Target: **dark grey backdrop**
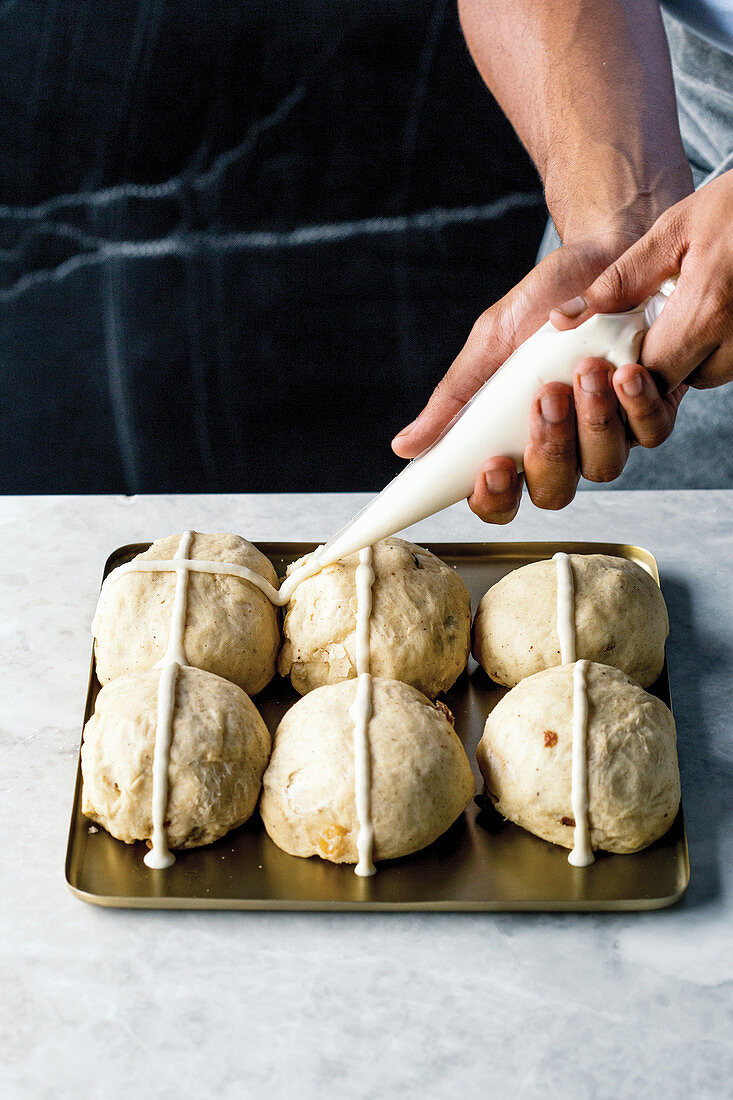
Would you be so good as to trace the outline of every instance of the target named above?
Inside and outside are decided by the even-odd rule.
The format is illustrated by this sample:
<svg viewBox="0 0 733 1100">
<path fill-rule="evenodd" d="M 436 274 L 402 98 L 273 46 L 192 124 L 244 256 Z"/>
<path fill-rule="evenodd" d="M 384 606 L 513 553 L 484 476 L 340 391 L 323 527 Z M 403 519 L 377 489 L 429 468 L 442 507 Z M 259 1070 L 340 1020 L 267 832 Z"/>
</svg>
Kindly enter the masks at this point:
<svg viewBox="0 0 733 1100">
<path fill-rule="evenodd" d="M 399 467 L 387 446 L 392 433 L 415 413 L 465 338 L 475 315 L 531 266 L 545 213 L 536 174 L 474 70 L 463 43 L 453 3 L 303 0 L 233 3 L 40 0 L 0 6 L 0 396 L 4 418 L 0 487 L 6 491 L 96 491 L 353 489 L 377 486 Z"/>
<path fill-rule="evenodd" d="M 538 178 L 504 117 L 480 81 L 463 43 L 453 0 L 217 0 L 4 0 L 0 14 L 0 492 L 375 489 L 399 468 L 388 440 L 419 408 L 462 344 L 476 316 L 531 268 L 546 215 Z M 727 485 L 733 476 L 733 447 L 724 445 L 731 403 L 700 395 L 683 404 L 683 428 L 657 454 L 635 456 L 620 485 Z M 717 461 L 706 461 L 705 436 L 719 441 Z"/>
</svg>

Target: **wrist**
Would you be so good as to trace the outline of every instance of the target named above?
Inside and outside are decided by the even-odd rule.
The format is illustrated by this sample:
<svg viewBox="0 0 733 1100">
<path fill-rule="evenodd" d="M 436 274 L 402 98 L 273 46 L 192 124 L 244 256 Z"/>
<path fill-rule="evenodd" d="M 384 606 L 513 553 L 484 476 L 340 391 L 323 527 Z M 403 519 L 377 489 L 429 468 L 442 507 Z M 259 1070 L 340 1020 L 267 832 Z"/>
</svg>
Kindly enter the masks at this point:
<svg viewBox="0 0 733 1100">
<path fill-rule="evenodd" d="M 549 209 L 564 245 L 592 239 L 618 240 L 621 247 L 627 247 L 644 234 L 664 211 L 693 191 L 692 176 L 686 160 L 677 164 L 666 164 L 659 168 L 640 170 L 617 151 L 605 148 L 602 156 L 587 155 L 578 167 L 563 165 L 549 167 L 545 179 L 546 198 Z"/>
</svg>

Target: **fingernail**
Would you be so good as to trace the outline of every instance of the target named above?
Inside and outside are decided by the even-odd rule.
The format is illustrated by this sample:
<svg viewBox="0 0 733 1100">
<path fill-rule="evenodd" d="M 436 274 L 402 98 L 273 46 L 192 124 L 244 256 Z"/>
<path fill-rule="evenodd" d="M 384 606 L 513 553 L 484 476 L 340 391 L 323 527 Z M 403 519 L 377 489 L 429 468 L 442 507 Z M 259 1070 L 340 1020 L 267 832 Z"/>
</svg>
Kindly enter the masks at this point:
<svg viewBox="0 0 733 1100">
<path fill-rule="evenodd" d="M 644 385 L 642 375 L 638 372 L 621 383 L 622 390 L 628 397 L 637 397 L 642 394 Z"/>
<path fill-rule="evenodd" d="M 417 422 L 416 418 L 415 420 L 402 429 L 394 438 L 395 440 L 407 435 L 411 433 L 413 429 Z"/>
<path fill-rule="evenodd" d="M 587 308 L 587 303 L 582 296 L 578 296 L 555 308 L 560 312 L 570 318 L 575 318 L 584 312 Z"/>
<path fill-rule="evenodd" d="M 512 481 L 511 472 L 502 467 L 487 471 L 484 475 L 486 486 L 491 493 L 498 494 L 502 494 L 509 490 Z"/>
<path fill-rule="evenodd" d="M 580 386 L 583 391 L 587 393 L 596 395 L 601 393 L 607 387 L 607 373 L 603 371 L 588 371 L 579 375 Z"/>
<path fill-rule="evenodd" d="M 550 423 L 556 424 L 565 420 L 568 415 L 570 407 L 568 396 L 563 393 L 550 393 L 542 395 L 540 402 L 541 413 L 544 419 Z"/>
</svg>

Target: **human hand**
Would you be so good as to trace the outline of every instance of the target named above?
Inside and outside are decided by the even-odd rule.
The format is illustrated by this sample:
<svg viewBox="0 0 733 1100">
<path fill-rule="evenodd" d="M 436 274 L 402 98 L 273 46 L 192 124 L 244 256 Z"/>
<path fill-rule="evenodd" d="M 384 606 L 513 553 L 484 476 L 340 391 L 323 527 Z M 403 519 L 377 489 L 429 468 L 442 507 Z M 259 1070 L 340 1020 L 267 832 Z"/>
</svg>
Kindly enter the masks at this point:
<svg viewBox="0 0 733 1100">
<path fill-rule="evenodd" d="M 616 370 L 604 359 L 588 358 L 577 365 L 572 389 L 560 383 L 551 383 L 543 387 L 534 398 L 530 418 L 530 442 L 523 455 L 524 476 L 520 477 L 512 460 L 506 457 L 494 457 L 483 464 L 469 502 L 471 508 L 484 522 L 507 523 L 515 516 L 520 503 L 522 482 L 525 478 L 533 504 L 541 508 L 555 510 L 565 507 L 574 497 L 580 474 L 591 482 L 608 482 L 619 476 L 625 466 L 631 446 L 656 447 L 668 437 L 674 425 L 678 407 L 688 387 L 683 383 L 662 397 L 649 373 L 640 364 L 627 364 Z"/>
<path fill-rule="evenodd" d="M 587 360 L 577 366 L 574 388 L 555 383 L 543 387 L 534 399 L 531 417 L 531 441 L 524 455 L 524 474 L 533 503 L 543 508 L 560 509 L 573 499 L 580 472 L 591 481 L 609 481 L 621 473 L 634 435 L 645 446 L 655 446 L 669 435 L 683 390 L 661 398 L 649 373 L 637 364 L 622 368 L 612 382 L 610 366 L 601 360 Z M 627 248 L 635 236 L 617 234 L 567 245 L 551 254 L 505 297 L 479 317 L 464 347 L 416 421 L 396 437 L 392 445 L 397 455 L 412 459 L 430 444 L 476 391 L 527 337 L 544 323 L 561 287 L 577 286 L 592 279 Z M 511 459 L 497 455 L 483 464 L 468 504 L 486 522 L 507 523 L 515 516 L 520 501 L 522 481 Z M 631 438 L 619 414 L 619 401 L 627 415 Z"/>
<path fill-rule="evenodd" d="M 733 169 L 669 208 L 639 240 L 607 267 L 584 293 L 551 312 L 551 319 L 556 328 L 567 329 L 583 321 L 593 313 L 610 313 L 631 308 L 656 291 L 665 278 L 679 274 L 676 289 L 644 339 L 640 361 L 660 382 L 661 388 L 669 390 L 683 381 L 697 388 L 712 388 L 733 380 L 733 182 Z"/>
</svg>

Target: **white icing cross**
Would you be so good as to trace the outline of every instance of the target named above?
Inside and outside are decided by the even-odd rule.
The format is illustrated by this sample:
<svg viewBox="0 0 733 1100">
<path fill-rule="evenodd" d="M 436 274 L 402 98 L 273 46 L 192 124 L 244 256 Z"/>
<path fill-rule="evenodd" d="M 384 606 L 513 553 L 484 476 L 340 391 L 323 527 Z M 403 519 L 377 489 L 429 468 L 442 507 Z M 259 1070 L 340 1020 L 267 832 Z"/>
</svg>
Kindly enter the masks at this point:
<svg viewBox="0 0 733 1100">
<path fill-rule="evenodd" d="M 258 573 L 241 564 L 188 558 L 194 532 L 185 531 L 173 559 L 154 559 L 136 558 L 119 566 L 108 575 L 103 584 L 93 626 L 96 635 L 102 598 L 106 590 L 120 578 L 132 572 L 176 572 L 176 584 L 167 651 L 155 667 L 161 669 L 157 699 L 156 733 L 154 746 L 152 808 L 153 826 L 152 847 L 143 860 L 150 869 L 165 869 L 176 861 L 168 846 L 165 819 L 168 797 L 168 775 L 175 703 L 175 689 L 180 668 L 187 665 L 184 642 L 189 576 L 193 572 L 237 577 L 253 584 L 276 606 L 286 606 L 299 583 L 318 572 L 326 563 L 320 560 L 322 546 L 288 576 L 278 590 Z M 372 686 L 370 670 L 370 626 L 374 572 L 372 566 L 372 547 L 361 550 L 356 576 L 357 596 L 356 648 L 357 693 L 351 712 L 354 722 L 355 797 L 359 831 L 357 842 L 359 857 L 355 870 L 356 875 L 367 877 L 376 873 L 372 858 L 374 832 L 371 817 L 371 783 L 368 726 L 372 711 Z"/>
<path fill-rule="evenodd" d="M 360 550 L 359 563 L 356 572 L 357 605 L 356 628 L 356 659 L 357 685 L 356 698 L 349 713 L 354 721 L 354 752 L 356 813 L 359 824 L 357 847 L 359 858 L 354 873 L 362 878 L 374 875 L 376 870 L 373 863 L 373 848 L 374 832 L 371 816 L 371 770 L 368 728 L 372 712 L 372 679 L 370 671 L 370 625 L 372 605 L 372 590 L 375 578 L 372 562 L 372 546 Z"/>
<path fill-rule="evenodd" d="M 559 552 L 554 555 L 557 572 L 557 631 L 560 643 L 561 665 L 575 663 L 573 671 L 572 754 L 571 801 L 574 820 L 574 846 L 567 860 L 574 866 L 583 867 L 594 862 L 588 819 L 587 730 L 588 707 L 587 690 L 587 660 L 576 661 L 576 647 L 574 581 L 571 560 L 568 554 Z"/>
<path fill-rule="evenodd" d="M 176 572 L 176 583 L 168 645 L 164 655 L 155 667 L 161 670 L 158 686 L 156 728 L 154 747 L 152 807 L 153 828 L 152 847 L 143 860 L 150 869 L 164 869 L 172 865 L 176 858 L 168 847 L 165 820 L 168 797 L 168 776 L 175 704 L 175 690 L 180 668 L 187 665 L 184 642 L 189 576 L 193 572 L 231 576 L 251 582 L 263 592 L 274 605 L 283 606 L 288 602 L 297 584 L 320 569 L 319 548 L 306 563 L 294 571 L 279 590 L 253 570 L 236 563 L 189 559 L 194 533 L 187 530 L 182 536 L 173 559 L 154 559 L 136 558 L 116 568 L 105 579 L 94 619 L 93 632 L 97 633 L 102 596 L 109 587 L 122 577 L 133 572 Z"/>
<path fill-rule="evenodd" d="M 157 713 L 153 765 L 152 815 L 153 823 L 152 847 L 144 858 L 145 864 L 152 869 L 165 869 L 176 861 L 168 846 L 165 816 L 168 798 L 168 774 L 175 702 L 175 691 L 180 667 L 187 664 L 184 646 L 184 635 L 187 604 L 189 571 L 180 564 L 188 556 L 193 538 L 193 531 L 186 531 L 181 538 L 174 560 L 176 573 L 176 583 L 168 644 L 166 653 L 156 667 L 161 668 L 157 697 Z"/>
</svg>

